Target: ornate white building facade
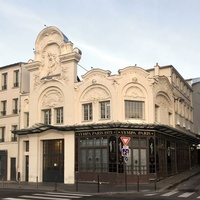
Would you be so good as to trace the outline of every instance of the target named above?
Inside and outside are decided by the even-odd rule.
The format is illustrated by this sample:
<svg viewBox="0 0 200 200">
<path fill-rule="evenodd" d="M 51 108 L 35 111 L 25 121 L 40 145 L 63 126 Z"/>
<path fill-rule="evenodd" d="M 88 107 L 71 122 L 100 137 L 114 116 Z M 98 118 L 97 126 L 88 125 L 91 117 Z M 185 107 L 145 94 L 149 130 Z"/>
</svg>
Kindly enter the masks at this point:
<svg viewBox="0 0 200 200">
<path fill-rule="evenodd" d="M 194 131 L 192 96 L 192 88 L 182 77 L 173 66 L 160 67 L 157 63 L 152 69 L 145 70 L 137 66 L 132 66 L 119 70 L 119 75 L 111 75 L 110 71 L 99 69 L 92 69 L 82 76 L 81 82 L 77 75 L 77 65 L 81 58 L 81 50 L 73 47 L 73 43 L 56 27 L 48 27 L 40 32 L 35 42 L 35 57 L 27 63 L 19 63 L 0 68 L 2 89 L 0 98 L 1 102 L 0 134 L 1 138 L 0 149 L 0 171 L 2 176 L 9 180 L 15 179 L 19 174 L 22 181 L 38 182 L 53 181 L 56 176 L 59 181 L 68 184 L 74 184 L 77 173 L 79 181 L 94 181 L 99 174 L 102 181 L 118 183 L 123 182 L 124 173 L 126 173 L 129 182 L 133 182 L 139 173 L 141 181 L 146 182 L 156 173 L 159 179 L 190 168 L 196 164 L 196 152 L 194 147 L 199 141 L 197 135 Z M 123 147 L 121 136 L 130 138 L 128 146 L 130 154 L 125 163 L 121 152 Z"/>
</svg>

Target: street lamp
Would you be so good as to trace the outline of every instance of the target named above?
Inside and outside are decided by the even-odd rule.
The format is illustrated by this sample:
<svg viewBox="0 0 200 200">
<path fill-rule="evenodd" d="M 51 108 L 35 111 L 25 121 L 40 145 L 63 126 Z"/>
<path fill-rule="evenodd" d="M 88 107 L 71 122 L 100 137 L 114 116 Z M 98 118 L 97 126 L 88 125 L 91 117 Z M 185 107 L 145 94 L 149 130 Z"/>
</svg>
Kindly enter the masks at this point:
<svg viewBox="0 0 200 200">
<path fill-rule="evenodd" d="M 55 172 L 54 170 L 55 176 L 55 187 L 54 191 L 58 192 L 57 191 L 57 180 L 56 169 L 58 165 L 57 163 L 54 163 L 54 168 Z"/>
</svg>

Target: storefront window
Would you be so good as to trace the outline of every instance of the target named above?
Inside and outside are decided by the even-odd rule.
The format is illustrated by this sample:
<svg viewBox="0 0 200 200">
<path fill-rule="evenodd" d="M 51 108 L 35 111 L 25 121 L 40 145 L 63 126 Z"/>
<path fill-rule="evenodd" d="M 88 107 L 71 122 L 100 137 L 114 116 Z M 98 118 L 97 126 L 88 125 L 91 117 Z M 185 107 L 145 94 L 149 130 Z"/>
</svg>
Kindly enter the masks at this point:
<svg viewBox="0 0 200 200">
<path fill-rule="evenodd" d="M 147 147 L 147 139 L 145 138 L 141 138 L 140 141 L 140 147 Z"/>
<path fill-rule="evenodd" d="M 107 137 L 101 137 L 103 138 L 97 137 L 95 138 L 91 137 L 82 137 L 84 138 L 80 138 L 80 168 L 81 172 L 107 172 L 108 168 L 108 166 L 107 168 L 108 162 L 107 158 L 108 150 L 107 152 L 108 141 Z"/>
<path fill-rule="evenodd" d="M 139 173 L 139 149 L 133 149 L 133 174 L 136 175 Z"/>
<path fill-rule="evenodd" d="M 131 146 L 138 147 L 139 147 L 139 138 L 138 137 L 134 137 L 130 140 L 131 144 L 130 142 Z"/>
<path fill-rule="evenodd" d="M 142 175 L 146 175 L 147 173 L 147 138 L 138 137 L 134 137 L 130 140 L 129 144 L 131 151 L 130 157 L 128 157 L 128 161 L 126 165 L 126 168 L 127 174 L 131 175 L 131 174 L 135 175 L 139 174 L 138 173 Z"/>
<path fill-rule="evenodd" d="M 147 171 L 147 164 L 146 153 L 146 149 L 142 149 L 140 150 L 141 152 L 141 167 L 140 172 L 142 175 L 146 175 Z"/>
</svg>

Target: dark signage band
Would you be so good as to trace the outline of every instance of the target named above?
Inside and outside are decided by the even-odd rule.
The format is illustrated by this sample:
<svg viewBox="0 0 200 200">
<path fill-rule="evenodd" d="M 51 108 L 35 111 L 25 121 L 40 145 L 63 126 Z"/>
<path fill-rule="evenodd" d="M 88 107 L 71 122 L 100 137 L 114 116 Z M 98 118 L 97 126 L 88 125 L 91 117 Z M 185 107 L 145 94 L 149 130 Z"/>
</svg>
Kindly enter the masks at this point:
<svg viewBox="0 0 200 200">
<path fill-rule="evenodd" d="M 154 131 L 142 131 L 126 130 L 115 130 L 113 131 L 88 131 L 80 132 L 76 132 L 76 136 L 95 136 L 110 135 L 116 134 L 123 135 L 130 135 L 145 136 L 154 136 Z"/>
</svg>

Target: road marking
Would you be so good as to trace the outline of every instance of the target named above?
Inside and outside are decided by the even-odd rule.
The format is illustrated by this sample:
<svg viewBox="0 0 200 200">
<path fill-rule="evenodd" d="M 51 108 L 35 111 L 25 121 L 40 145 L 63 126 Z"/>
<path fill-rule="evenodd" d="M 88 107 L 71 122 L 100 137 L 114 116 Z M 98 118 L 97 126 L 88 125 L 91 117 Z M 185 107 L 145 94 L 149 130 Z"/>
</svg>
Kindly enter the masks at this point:
<svg viewBox="0 0 200 200">
<path fill-rule="evenodd" d="M 150 193 L 148 194 L 143 195 L 145 196 L 153 196 L 157 194 L 155 193 Z"/>
<path fill-rule="evenodd" d="M 81 198 L 80 194 L 79 196 L 65 195 L 57 194 L 53 193 L 55 194 L 34 194 L 32 195 L 39 196 L 46 196 L 53 197 L 66 198 L 75 198 L 73 199 L 77 198 Z"/>
<path fill-rule="evenodd" d="M 186 198 L 192 195 L 194 192 L 188 192 L 184 193 L 178 196 L 179 197 L 185 197 Z"/>
<path fill-rule="evenodd" d="M 56 200 L 64 200 L 79 199 L 79 198 L 93 196 L 88 194 L 83 194 L 67 193 L 47 192 L 45 193 L 37 193 L 29 195 L 24 195 L 18 196 L 21 198 L 5 198 L 2 200 L 29 200 L 30 198 L 33 199 L 39 199 Z"/>
<path fill-rule="evenodd" d="M 166 193 L 160 196 L 165 196 L 165 197 L 173 195 L 179 192 L 177 191 L 173 191 Z"/>
<path fill-rule="evenodd" d="M 86 194 L 82 194 L 70 193 L 63 193 L 55 192 L 57 193 L 53 192 L 46 192 L 46 194 L 55 194 L 66 195 L 79 196 L 87 196 L 85 197 L 89 196 L 88 197 L 93 195 Z"/>
<path fill-rule="evenodd" d="M 3 198 L 3 200 L 28 200 L 30 199 L 26 199 L 22 198 L 24 199 L 18 198 Z"/>
<path fill-rule="evenodd" d="M 71 199 L 61 198 L 57 198 L 45 197 L 37 196 L 33 196 L 29 195 L 31 196 L 27 195 L 23 195 L 18 197 L 26 198 L 37 199 L 41 199 L 54 200 L 63 200 L 61 199 L 65 200 L 69 200 Z"/>
</svg>

